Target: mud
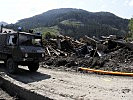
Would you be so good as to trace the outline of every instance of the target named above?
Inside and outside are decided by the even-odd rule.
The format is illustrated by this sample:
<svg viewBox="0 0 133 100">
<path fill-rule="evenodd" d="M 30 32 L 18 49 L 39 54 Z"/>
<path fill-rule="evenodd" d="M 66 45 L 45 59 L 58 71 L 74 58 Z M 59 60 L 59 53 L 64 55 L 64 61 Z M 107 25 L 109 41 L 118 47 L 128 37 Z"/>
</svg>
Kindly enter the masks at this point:
<svg viewBox="0 0 133 100">
<path fill-rule="evenodd" d="M 109 53 L 107 54 L 105 54 L 101 57 L 78 57 L 74 55 L 73 56 L 61 57 L 63 56 L 56 57 L 58 56 L 47 57 L 45 58 L 44 65 L 48 65 L 48 68 L 54 69 L 69 70 L 71 71 L 75 70 L 75 72 L 78 68 L 79 67 L 84 67 L 96 69 L 100 69 L 110 71 L 128 72 L 133 72 L 133 51 L 128 50 L 130 49 L 125 48 L 121 48 L 117 50 Z"/>
<path fill-rule="evenodd" d="M 110 53 L 107 57 L 108 57 L 107 61 L 105 62 L 103 68 L 100 69 L 109 70 L 115 71 L 126 72 L 133 72 L 133 51 L 131 51 L 125 48 L 122 48 L 118 50 Z"/>
</svg>

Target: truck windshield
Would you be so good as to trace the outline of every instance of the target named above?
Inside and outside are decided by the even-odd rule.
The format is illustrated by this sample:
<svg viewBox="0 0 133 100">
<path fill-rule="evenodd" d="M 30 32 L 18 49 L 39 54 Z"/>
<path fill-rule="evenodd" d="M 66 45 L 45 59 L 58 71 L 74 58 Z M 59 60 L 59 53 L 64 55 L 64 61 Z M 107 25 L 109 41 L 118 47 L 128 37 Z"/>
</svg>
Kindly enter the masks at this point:
<svg viewBox="0 0 133 100">
<path fill-rule="evenodd" d="M 23 34 L 19 34 L 19 45 L 28 46 L 42 46 L 41 41 L 41 36 L 36 37 L 38 36 L 27 35 Z"/>
</svg>

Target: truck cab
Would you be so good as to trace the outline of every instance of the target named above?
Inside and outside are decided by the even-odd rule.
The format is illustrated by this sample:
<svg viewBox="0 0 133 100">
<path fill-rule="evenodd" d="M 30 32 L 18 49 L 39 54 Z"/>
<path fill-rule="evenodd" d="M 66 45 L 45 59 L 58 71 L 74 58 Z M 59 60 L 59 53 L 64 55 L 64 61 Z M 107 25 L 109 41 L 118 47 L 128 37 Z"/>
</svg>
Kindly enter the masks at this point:
<svg viewBox="0 0 133 100">
<path fill-rule="evenodd" d="M 45 55 L 44 50 L 42 46 L 42 36 L 39 34 L 34 34 L 23 32 L 18 32 L 14 33 L 0 33 L 0 60 L 3 60 L 6 65 L 7 69 L 9 73 L 16 73 L 18 69 L 18 65 L 27 66 L 28 66 L 29 70 L 33 72 L 37 71 L 39 67 L 39 62 L 40 62 L 44 59 Z"/>
</svg>

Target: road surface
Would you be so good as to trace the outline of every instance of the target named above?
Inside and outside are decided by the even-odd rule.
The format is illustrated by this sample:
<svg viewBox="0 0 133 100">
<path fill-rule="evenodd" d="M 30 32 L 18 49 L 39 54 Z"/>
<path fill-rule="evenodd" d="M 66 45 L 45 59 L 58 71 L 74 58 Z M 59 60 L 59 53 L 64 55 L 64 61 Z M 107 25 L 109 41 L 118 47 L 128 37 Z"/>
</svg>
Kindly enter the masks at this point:
<svg viewBox="0 0 133 100">
<path fill-rule="evenodd" d="M 16 99 L 12 97 L 7 93 L 0 88 L 0 100 L 14 100 Z"/>
<path fill-rule="evenodd" d="M 28 68 L 22 69 L 20 69 L 19 73 L 16 75 L 8 75 L 11 81 L 12 81 L 17 84 L 19 83 L 23 88 L 30 89 L 33 93 L 33 91 L 41 95 L 46 96 L 52 99 L 61 100 L 95 100 L 133 100 L 133 77 L 119 76 L 99 75 L 90 73 L 86 74 L 81 73 L 77 72 L 69 72 L 61 71 L 53 69 L 48 69 L 40 67 L 40 68 L 37 73 L 31 73 L 26 69 Z M 3 66 L 0 70 L 2 72 L 4 72 Z"/>
</svg>

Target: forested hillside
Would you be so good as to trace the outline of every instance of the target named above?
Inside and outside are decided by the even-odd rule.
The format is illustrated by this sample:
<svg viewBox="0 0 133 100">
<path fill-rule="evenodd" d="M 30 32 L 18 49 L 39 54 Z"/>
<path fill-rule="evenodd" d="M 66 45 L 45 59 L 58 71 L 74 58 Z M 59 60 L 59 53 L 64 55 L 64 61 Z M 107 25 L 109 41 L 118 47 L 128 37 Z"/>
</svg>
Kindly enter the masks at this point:
<svg viewBox="0 0 133 100">
<path fill-rule="evenodd" d="M 128 19 L 124 19 L 117 16 L 111 13 L 107 12 L 98 12 L 94 13 L 90 12 L 80 9 L 64 8 L 60 8 L 62 9 L 56 9 L 48 11 L 39 15 L 34 16 L 32 17 L 20 20 L 14 25 L 9 25 L 6 27 L 14 27 L 19 26 L 23 27 L 24 30 L 34 29 L 39 31 L 40 28 L 43 33 L 42 29 L 57 27 L 56 28 L 58 32 L 56 33 L 60 33 L 66 35 L 72 36 L 78 38 L 83 35 L 94 36 L 98 37 L 102 35 L 105 35 L 114 34 L 122 36 L 126 34 L 128 30 Z M 48 32 L 50 32 L 49 30 Z"/>
</svg>

